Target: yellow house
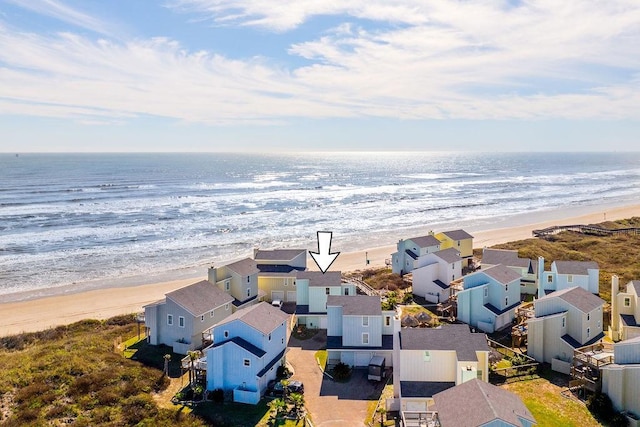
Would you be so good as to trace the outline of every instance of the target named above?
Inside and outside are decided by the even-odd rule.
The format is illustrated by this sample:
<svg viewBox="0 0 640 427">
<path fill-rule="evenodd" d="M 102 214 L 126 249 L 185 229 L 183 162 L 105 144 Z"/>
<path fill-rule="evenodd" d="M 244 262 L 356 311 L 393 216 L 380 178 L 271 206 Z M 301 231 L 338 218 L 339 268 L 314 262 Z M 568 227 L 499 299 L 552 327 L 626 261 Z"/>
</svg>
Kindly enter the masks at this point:
<svg viewBox="0 0 640 427">
<path fill-rule="evenodd" d="M 461 229 L 457 230 L 447 231 L 435 234 L 435 237 L 441 242 L 440 247 L 440 251 L 449 248 L 454 248 L 460 252 L 460 256 L 463 261 L 463 267 L 471 264 L 473 256 L 473 236 Z"/>
<path fill-rule="evenodd" d="M 259 270 L 258 277 L 258 287 L 265 295 L 267 301 L 295 302 L 297 298 L 296 283 L 296 274 L 297 272 L 306 270 L 306 249 L 286 249 L 264 250 L 254 249 L 254 259 Z"/>
</svg>

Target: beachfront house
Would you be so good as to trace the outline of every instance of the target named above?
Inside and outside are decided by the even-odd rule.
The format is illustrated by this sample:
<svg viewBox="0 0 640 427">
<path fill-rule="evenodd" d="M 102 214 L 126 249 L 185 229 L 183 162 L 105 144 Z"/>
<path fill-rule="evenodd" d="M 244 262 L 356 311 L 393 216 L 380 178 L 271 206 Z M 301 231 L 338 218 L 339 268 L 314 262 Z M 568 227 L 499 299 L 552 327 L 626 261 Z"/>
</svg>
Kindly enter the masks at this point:
<svg viewBox="0 0 640 427">
<path fill-rule="evenodd" d="M 401 239 L 397 244 L 397 251 L 392 254 L 392 272 L 401 275 L 412 272 L 416 267 L 420 265 L 420 258 L 426 255 L 440 250 L 440 241 L 431 232 L 429 235 L 410 238 L 405 240 Z"/>
<path fill-rule="evenodd" d="M 258 286 L 258 272 L 257 264 L 253 259 L 248 258 L 220 267 L 210 267 L 208 270 L 208 280 L 223 291 L 229 294 L 234 298 L 233 305 L 234 310 L 259 302 L 264 293 L 259 293 Z"/>
<path fill-rule="evenodd" d="M 538 261 L 539 280 L 538 293 L 539 298 L 550 292 L 566 289 L 576 286 L 578 286 L 594 294 L 599 294 L 599 267 L 596 262 L 588 261 L 553 261 L 551 265 L 551 271 L 544 271 L 544 258 L 539 256 Z"/>
<path fill-rule="evenodd" d="M 269 381 L 276 378 L 277 367 L 285 363 L 285 356 L 288 339 L 288 314 L 266 302 L 262 302 L 238 310 L 212 328 L 213 344 L 204 350 L 206 369 L 206 378 L 207 390 L 220 389 L 233 392 L 233 400 L 240 403 L 257 404 L 264 393 Z"/>
<path fill-rule="evenodd" d="M 433 397 L 437 411 L 437 418 L 441 427 L 475 427 L 479 426 L 488 427 L 530 427 L 536 425 L 536 420 L 521 400 L 519 396 L 507 390 L 477 379 L 474 379 L 436 394 Z M 411 424 L 405 424 L 406 427 L 411 427 Z"/>
<path fill-rule="evenodd" d="M 462 275 L 462 259 L 457 249 L 451 248 L 446 249 L 427 254 L 420 258 L 420 266 L 413 270 L 413 294 L 425 298 L 428 302 L 435 303 L 444 302 L 448 300 L 450 295 L 450 282 L 459 279 Z"/>
<path fill-rule="evenodd" d="M 203 332 L 232 314 L 232 304 L 234 298 L 208 281 L 204 280 L 166 294 L 164 299 L 145 306 L 145 324 L 147 332 L 148 342 L 153 345 L 164 344 L 173 348 L 174 353 L 182 354 L 199 347 L 203 344 Z"/>
<path fill-rule="evenodd" d="M 457 319 L 485 332 L 491 333 L 509 326 L 515 317 L 515 310 L 520 303 L 520 284 L 521 276 L 513 270 L 500 264 L 484 270 L 480 270 L 463 277 L 463 290 L 457 292 Z"/>
<path fill-rule="evenodd" d="M 396 311 L 381 311 L 381 300 L 379 296 L 350 295 L 328 295 L 327 300 L 327 342 L 328 364 L 335 364 L 340 362 L 357 367 L 367 367 L 374 356 L 382 356 L 385 360 L 386 366 L 392 366 L 393 334 L 393 318 Z"/>
<path fill-rule="evenodd" d="M 535 317 L 528 319 L 528 345 L 527 354 L 539 362 L 551 363 L 553 369 L 568 374 L 575 349 L 597 343 L 604 337 L 603 330 L 603 308 L 605 301 L 580 286 L 574 287 L 553 292 L 534 301 L 534 307 Z"/>
<path fill-rule="evenodd" d="M 602 376 L 602 392 L 608 395 L 617 411 L 626 412 L 631 425 L 638 425 L 640 422 L 640 399 L 638 392 L 640 389 L 640 336 L 623 341 L 614 344 L 614 359 L 615 363 L 607 365 L 601 368 Z"/>
<path fill-rule="evenodd" d="M 614 341 L 631 339 L 640 336 L 640 281 L 630 281 L 625 287 L 625 291 L 620 291 L 618 276 L 612 276 L 611 305 L 611 324 L 609 328 L 610 336 Z"/>
<path fill-rule="evenodd" d="M 306 270 L 306 250 L 302 249 L 286 249 L 266 250 L 254 249 L 254 260 L 259 271 L 258 276 L 258 287 L 259 291 L 263 292 L 267 301 L 295 302 L 297 298 L 296 283 L 296 272 Z"/>
<path fill-rule="evenodd" d="M 302 271 L 296 273 L 296 289 L 297 293 L 296 310 L 297 325 L 304 325 L 309 328 L 316 328 L 327 329 L 327 298 L 331 295 L 339 295 L 352 296 L 356 295 L 356 286 L 352 283 L 342 283 L 341 274 L 339 271 L 328 271 L 324 273 L 317 271 Z"/>
<path fill-rule="evenodd" d="M 447 324 L 437 328 L 400 328 L 397 317 L 394 323 L 396 328 L 394 334 L 394 394 L 399 402 L 399 409 L 402 413 L 403 419 L 414 419 L 422 417 L 433 404 L 433 395 L 476 378 L 488 382 L 489 356 L 490 350 L 485 333 L 472 333 L 467 324 Z"/>
<path fill-rule="evenodd" d="M 481 269 L 487 269 L 497 265 L 501 264 L 510 268 L 517 272 L 521 276 L 520 283 L 520 294 L 536 295 L 537 289 L 537 271 L 538 265 L 534 260 L 527 258 L 519 258 L 517 250 L 506 250 L 500 249 L 484 248 L 482 256 L 481 265 Z"/>
<path fill-rule="evenodd" d="M 460 252 L 460 255 L 463 261 L 463 267 L 469 267 L 473 262 L 473 236 L 461 229 L 448 231 L 435 234 L 435 236 L 440 242 L 440 249 L 454 248 Z"/>
</svg>

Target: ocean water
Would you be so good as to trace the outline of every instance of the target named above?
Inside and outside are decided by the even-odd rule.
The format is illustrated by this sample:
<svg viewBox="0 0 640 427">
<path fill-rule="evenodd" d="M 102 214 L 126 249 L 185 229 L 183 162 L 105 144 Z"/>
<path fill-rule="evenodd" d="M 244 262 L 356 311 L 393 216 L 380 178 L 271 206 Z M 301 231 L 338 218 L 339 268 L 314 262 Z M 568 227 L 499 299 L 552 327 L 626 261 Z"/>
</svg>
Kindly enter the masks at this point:
<svg viewBox="0 0 640 427">
<path fill-rule="evenodd" d="M 343 251 L 393 243 L 401 238 L 432 229 L 464 227 L 469 230 L 488 229 L 523 214 L 542 216 L 557 209 L 578 211 L 593 206 L 632 204 L 640 200 L 640 153 L 323 153 L 287 154 L 204 154 L 0 154 L 0 302 L 14 292 L 31 291 L 43 294 L 66 290 L 149 282 L 150 278 L 176 278 L 206 274 L 206 266 L 251 255 L 252 248 L 302 247 L 316 249 L 316 231 L 333 231 L 334 249 Z"/>
</svg>

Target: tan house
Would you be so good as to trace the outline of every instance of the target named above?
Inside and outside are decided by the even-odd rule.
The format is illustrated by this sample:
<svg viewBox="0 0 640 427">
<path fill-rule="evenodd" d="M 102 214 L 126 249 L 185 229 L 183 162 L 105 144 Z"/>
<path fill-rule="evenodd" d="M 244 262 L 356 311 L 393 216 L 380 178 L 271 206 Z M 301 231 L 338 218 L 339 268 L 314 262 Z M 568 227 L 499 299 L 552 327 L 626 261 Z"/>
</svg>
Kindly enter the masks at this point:
<svg viewBox="0 0 640 427">
<path fill-rule="evenodd" d="M 612 276 L 611 303 L 611 314 L 612 312 L 611 324 L 609 328 L 609 335 L 615 341 L 622 340 L 626 340 L 640 336 L 640 281 L 630 281 L 625 287 L 625 291 L 620 291 L 618 276 Z"/>
<path fill-rule="evenodd" d="M 256 262 L 249 258 L 248 258 L 220 267 L 210 267 L 208 271 L 208 280 L 223 291 L 231 295 L 234 299 L 233 304 L 234 310 L 242 308 L 258 302 L 264 297 L 264 293 L 259 293 L 258 286 L 258 270 Z"/>
<path fill-rule="evenodd" d="M 297 272 L 306 270 L 306 250 L 302 249 L 288 249 L 262 250 L 256 249 L 254 252 L 254 260 L 259 271 L 258 276 L 258 289 L 263 292 L 266 300 L 269 301 L 295 302 L 297 298 L 296 285 L 296 276 Z"/>
<path fill-rule="evenodd" d="M 625 411 L 630 422 L 629 425 L 636 425 L 640 424 L 640 398 L 639 394 L 640 386 L 640 336 L 631 339 L 619 342 L 614 344 L 614 359 L 615 363 L 607 365 L 602 368 L 602 392 L 609 396 L 615 409 L 619 411 Z"/>
</svg>

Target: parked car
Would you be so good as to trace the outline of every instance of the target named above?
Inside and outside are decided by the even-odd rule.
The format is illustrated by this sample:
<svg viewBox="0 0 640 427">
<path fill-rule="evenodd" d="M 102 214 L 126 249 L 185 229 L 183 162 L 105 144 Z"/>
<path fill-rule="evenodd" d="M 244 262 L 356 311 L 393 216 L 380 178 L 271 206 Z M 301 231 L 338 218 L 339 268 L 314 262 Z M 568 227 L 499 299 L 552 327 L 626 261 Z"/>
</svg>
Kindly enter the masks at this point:
<svg viewBox="0 0 640 427">
<path fill-rule="evenodd" d="M 295 380 L 294 381 L 290 381 L 288 385 L 288 391 L 291 393 L 297 393 L 304 394 L 304 386 L 302 382 Z"/>
<path fill-rule="evenodd" d="M 279 308 L 281 308 L 283 303 L 282 300 L 278 299 L 276 299 L 272 301 L 272 306 Z"/>
<path fill-rule="evenodd" d="M 284 394 L 284 384 L 280 381 L 271 380 L 269 381 L 265 395 L 269 397 L 282 397 Z M 295 380 L 290 381 L 287 387 L 287 393 L 297 393 L 304 394 L 304 386 L 302 382 Z"/>
</svg>

